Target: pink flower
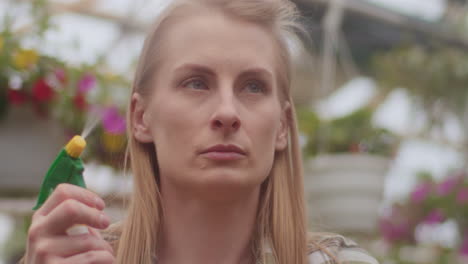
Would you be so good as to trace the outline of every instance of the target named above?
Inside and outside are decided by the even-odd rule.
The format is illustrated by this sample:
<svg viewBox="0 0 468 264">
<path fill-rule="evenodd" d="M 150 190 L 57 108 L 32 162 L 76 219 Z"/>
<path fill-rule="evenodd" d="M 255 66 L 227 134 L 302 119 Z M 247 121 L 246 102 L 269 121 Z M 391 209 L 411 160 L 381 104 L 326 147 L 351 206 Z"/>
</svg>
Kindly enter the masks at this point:
<svg viewBox="0 0 468 264">
<path fill-rule="evenodd" d="M 468 257 L 468 232 L 466 232 L 462 242 L 459 249 L 460 251 L 460 255 L 467 257 Z"/>
<path fill-rule="evenodd" d="M 413 235 L 412 226 L 410 220 L 404 212 L 402 212 L 400 207 L 394 205 L 387 213 L 389 214 L 379 220 L 379 228 L 382 235 L 385 240 L 391 243 L 402 241 L 413 241 Z"/>
<path fill-rule="evenodd" d="M 66 73 L 65 73 L 64 69 L 59 68 L 54 71 L 55 76 L 59 82 L 60 81 L 63 85 L 67 80 Z"/>
<path fill-rule="evenodd" d="M 405 240 L 409 239 L 411 232 L 410 224 L 406 221 L 393 221 L 389 219 L 381 219 L 379 225 L 383 238 L 389 242 L 393 242 Z"/>
<path fill-rule="evenodd" d="M 114 134 L 121 134 L 125 133 L 126 126 L 126 122 L 124 117 L 121 115 L 116 107 L 110 107 L 106 109 L 104 109 L 102 118 L 103 126 L 104 130 L 109 133 Z"/>
<path fill-rule="evenodd" d="M 430 212 L 424 220 L 425 223 L 430 224 L 435 224 L 443 222 L 445 219 L 445 217 L 442 211 L 443 210 L 438 209 L 434 209 L 434 210 Z"/>
<path fill-rule="evenodd" d="M 81 93 L 85 93 L 89 91 L 94 88 L 96 84 L 96 80 L 95 76 L 89 73 L 83 75 L 81 79 L 79 80 L 78 85 L 78 91 Z"/>
<path fill-rule="evenodd" d="M 456 200 L 458 203 L 463 204 L 468 203 L 468 187 L 465 187 L 460 190 L 459 191 L 457 195 Z"/>
<path fill-rule="evenodd" d="M 417 185 L 413 192 L 411 194 L 411 200 L 416 203 L 419 203 L 425 200 L 428 196 L 432 190 L 432 187 L 430 183 L 422 183 L 418 185 Z"/>
<path fill-rule="evenodd" d="M 460 182 L 460 178 L 456 177 L 450 177 L 445 180 L 437 185 L 436 189 L 436 193 L 441 196 L 444 196 L 450 194 Z"/>
</svg>

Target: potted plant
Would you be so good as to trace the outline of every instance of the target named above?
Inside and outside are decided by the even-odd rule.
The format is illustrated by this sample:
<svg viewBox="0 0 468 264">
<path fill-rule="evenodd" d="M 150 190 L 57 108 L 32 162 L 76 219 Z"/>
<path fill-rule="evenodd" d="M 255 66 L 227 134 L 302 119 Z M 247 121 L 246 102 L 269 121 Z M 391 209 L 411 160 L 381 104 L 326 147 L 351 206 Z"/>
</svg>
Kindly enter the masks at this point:
<svg viewBox="0 0 468 264">
<path fill-rule="evenodd" d="M 398 142 L 396 137 L 388 131 L 372 126 L 371 121 L 373 111 L 369 108 L 362 108 L 346 116 L 328 121 L 320 120 L 312 111 L 301 109 L 298 112 L 299 127 L 305 141 L 303 149 L 305 158 L 305 185 L 309 208 L 309 213 L 313 227 L 320 224 L 320 229 L 327 229 L 344 233 L 363 234 L 374 234 L 377 229 L 378 207 L 381 202 L 385 177 L 390 161 Z"/>
<path fill-rule="evenodd" d="M 376 55 L 373 60 L 373 67 L 374 74 L 382 89 L 389 91 L 398 87 L 406 90 L 413 100 L 415 107 L 423 110 L 428 120 L 426 127 L 420 132 L 424 135 L 434 135 L 434 131 L 439 137 L 443 136 L 444 125 L 448 118 L 456 120 L 466 135 L 468 135 L 468 91 L 467 87 L 468 79 L 468 56 L 465 50 L 438 46 L 430 43 L 425 46 L 417 44 L 398 48 Z M 464 137 L 464 142 L 455 142 L 449 137 L 445 136 L 444 140 L 460 145 L 460 143 L 464 144 L 464 148 L 468 150 L 468 137 Z M 468 151 L 466 155 L 468 160 Z"/>
<path fill-rule="evenodd" d="M 2 195 L 34 193 L 39 189 L 42 179 L 55 156 L 71 136 L 82 133 L 87 120 L 95 119 L 98 124 L 96 131 L 87 138 L 88 146 L 84 155 L 85 160 L 94 160 L 119 168 L 124 155 L 126 137 L 123 110 L 125 103 L 118 98 L 126 98 L 131 83 L 124 78 L 113 74 L 101 63 L 94 65 L 70 65 L 56 58 L 41 54 L 39 50 L 25 48 L 21 45 L 22 35 L 10 31 L 9 23 L 5 23 L 5 28 L 0 34 L 0 141 L 2 158 L 0 162 L 0 186 Z M 37 22 L 40 28 L 29 33 L 39 35 L 48 29 L 47 24 Z"/>
<path fill-rule="evenodd" d="M 420 172 L 418 182 L 407 197 L 401 201 L 395 202 L 385 210 L 379 222 L 380 229 L 383 240 L 389 249 L 386 258 L 395 263 L 436 263 L 440 264 L 451 263 L 465 263 L 468 259 L 468 179 L 465 170 L 455 170 L 442 180 L 436 181 L 428 172 Z M 432 234 L 437 233 L 437 228 L 448 223 L 453 223 L 452 228 L 456 236 L 449 241 L 442 240 Z M 402 254 L 407 248 L 413 249 L 412 255 Z"/>
</svg>

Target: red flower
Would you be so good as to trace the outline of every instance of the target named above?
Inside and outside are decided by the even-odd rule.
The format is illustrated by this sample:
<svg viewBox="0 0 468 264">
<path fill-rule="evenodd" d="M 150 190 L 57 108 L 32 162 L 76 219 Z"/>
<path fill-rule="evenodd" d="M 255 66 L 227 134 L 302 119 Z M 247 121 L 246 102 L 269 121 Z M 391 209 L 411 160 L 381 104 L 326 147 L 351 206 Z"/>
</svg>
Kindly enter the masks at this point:
<svg viewBox="0 0 468 264">
<path fill-rule="evenodd" d="M 48 114 L 46 106 L 37 101 L 33 101 L 32 104 L 32 106 L 35 112 L 40 118 L 44 118 L 44 119 L 48 117 Z"/>
<path fill-rule="evenodd" d="M 361 152 L 361 151 L 360 147 L 358 143 L 352 143 L 349 148 L 349 151 L 352 153 L 357 153 Z"/>
<path fill-rule="evenodd" d="M 20 105 L 26 102 L 27 100 L 27 96 L 24 92 L 16 90 L 10 89 L 8 89 L 8 94 L 7 94 L 9 102 L 14 105 Z"/>
<path fill-rule="evenodd" d="M 76 108 L 82 111 L 86 110 L 87 108 L 87 104 L 85 96 L 81 93 L 77 93 L 73 99 L 73 102 Z"/>
<path fill-rule="evenodd" d="M 35 101 L 39 102 L 45 102 L 49 101 L 53 98 L 55 94 L 54 90 L 50 87 L 44 79 L 40 79 L 33 85 L 32 90 L 32 95 Z"/>
</svg>

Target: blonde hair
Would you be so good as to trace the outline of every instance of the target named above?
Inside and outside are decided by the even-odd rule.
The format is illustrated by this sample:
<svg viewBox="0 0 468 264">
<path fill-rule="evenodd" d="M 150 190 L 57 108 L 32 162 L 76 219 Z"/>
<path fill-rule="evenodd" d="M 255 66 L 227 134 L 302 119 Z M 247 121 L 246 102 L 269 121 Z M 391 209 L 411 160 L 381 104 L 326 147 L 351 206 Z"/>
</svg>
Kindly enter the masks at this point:
<svg viewBox="0 0 468 264">
<path fill-rule="evenodd" d="M 158 48 L 161 44 L 164 28 L 169 26 L 168 21 L 186 10 L 194 7 L 213 8 L 222 12 L 226 15 L 254 23 L 270 30 L 277 41 L 279 60 L 278 71 L 282 102 L 290 102 L 291 110 L 288 115 L 289 135 L 287 148 L 283 151 L 275 153 L 274 163 L 270 174 L 261 186 L 260 200 L 255 232 L 252 238 L 253 252 L 257 258 L 264 261 L 266 257 L 263 247 L 267 242 L 272 252 L 274 263 L 307 264 L 306 219 L 303 185 L 302 163 L 296 124 L 294 105 L 290 94 L 291 72 L 291 55 L 287 41 L 294 39 L 298 31 L 304 31 L 298 21 L 299 15 L 294 4 L 286 0 L 203 0 L 177 1 L 171 3 L 159 17 L 145 41 L 133 83 L 132 94 L 136 92 L 143 94 L 147 91 L 148 83 L 158 64 Z M 128 111 L 128 135 L 130 135 L 128 149 L 134 182 L 133 190 L 126 218 L 119 227 L 120 238 L 116 245 L 117 253 L 117 263 L 151 263 L 154 251 L 159 245 L 159 237 L 162 227 L 162 209 L 157 158 L 154 145 L 141 143 L 132 136 L 132 104 Z"/>
</svg>

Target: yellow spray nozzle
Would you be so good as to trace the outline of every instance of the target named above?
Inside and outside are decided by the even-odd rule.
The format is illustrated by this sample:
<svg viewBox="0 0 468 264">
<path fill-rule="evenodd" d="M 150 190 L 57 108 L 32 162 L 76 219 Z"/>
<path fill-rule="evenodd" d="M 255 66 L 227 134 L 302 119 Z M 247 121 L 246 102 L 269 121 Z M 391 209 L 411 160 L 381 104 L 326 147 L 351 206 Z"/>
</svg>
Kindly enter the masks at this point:
<svg viewBox="0 0 468 264">
<path fill-rule="evenodd" d="M 78 158 L 79 157 L 86 146 L 86 142 L 82 136 L 76 135 L 69 141 L 65 147 L 65 152 L 66 150 L 67 154 L 74 158 Z"/>
</svg>

